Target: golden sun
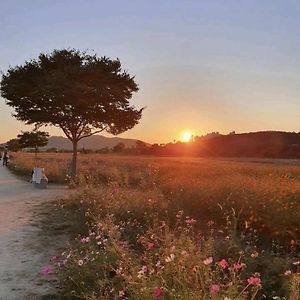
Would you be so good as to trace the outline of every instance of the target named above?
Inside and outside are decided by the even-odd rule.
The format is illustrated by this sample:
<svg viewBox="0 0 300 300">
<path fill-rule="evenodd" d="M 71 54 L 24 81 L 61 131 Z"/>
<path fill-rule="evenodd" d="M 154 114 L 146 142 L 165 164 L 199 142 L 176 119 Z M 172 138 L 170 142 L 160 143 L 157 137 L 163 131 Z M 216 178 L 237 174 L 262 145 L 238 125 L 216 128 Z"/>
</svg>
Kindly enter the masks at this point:
<svg viewBox="0 0 300 300">
<path fill-rule="evenodd" d="M 187 142 L 191 140 L 192 136 L 192 133 L 187 131 L 185 132 L 183 132 L 182 137 L 183 141 Z"/>
</svg>

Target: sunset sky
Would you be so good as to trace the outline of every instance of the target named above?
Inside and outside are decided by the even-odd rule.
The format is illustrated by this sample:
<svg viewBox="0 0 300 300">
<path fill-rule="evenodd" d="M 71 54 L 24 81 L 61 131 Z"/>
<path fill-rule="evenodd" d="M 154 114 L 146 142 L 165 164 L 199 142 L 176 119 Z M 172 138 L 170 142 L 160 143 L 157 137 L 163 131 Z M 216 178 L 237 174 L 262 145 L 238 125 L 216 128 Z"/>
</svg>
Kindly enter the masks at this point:
<svg viewBox="0 0 300 300">
<path fill-rule="evenodd" d="M 27 59 L 36 58 L 39 53 L 69 47 L 81 50 L 92 49 L 100 56 L 104 55 L 114 58 L 118 57 L 127 71 L 135 76 L 141 90 L 133 97 L 133 103 L 138 107 L 147 107 L 139 125 L 120 136 L 140 139 L 150 142 L 166 142 L 178 139 L 183 131 L 190 131 L 199 135 L 214 131 L 225 133 L 234 130 L 238 132 L 269 130 L 300 131 L 300 1 L 253 0 L 249 1 L 151 0 L 88 1 L 38 0 L 0 0 L 0 70 L 5 73 L 8 67 L 23 63 Z M 11 116 L 11 110 L 4 104 L 4 99 L 0 99 L 0 143 L 14 137 L 22 130 L 30 130 Z M 64 135 L 59 129 L 49 128 L 50 134 Z"/>
</svg>

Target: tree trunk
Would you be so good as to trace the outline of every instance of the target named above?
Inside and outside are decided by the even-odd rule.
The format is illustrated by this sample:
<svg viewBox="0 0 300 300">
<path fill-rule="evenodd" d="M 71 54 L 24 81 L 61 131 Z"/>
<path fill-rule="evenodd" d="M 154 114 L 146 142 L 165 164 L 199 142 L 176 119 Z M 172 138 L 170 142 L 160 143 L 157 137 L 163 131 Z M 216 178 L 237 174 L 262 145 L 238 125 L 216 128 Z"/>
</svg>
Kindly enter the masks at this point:
<svg viewBox="0 0 300 300">
<path fill-rule="evenodd" d="M 35 163 L 37 163 L 37 155 L 38 151 L 38 147 L 36 144 L 35 149 Z"/>
<path fill-rule="evenodd" d="M 74 178 L 76 176 L 77 162 L 77 155 L 78 141 L 76 140 L 74 140 L 72 141 L 73 145 L 73 153 L 71 169 L 71 178 Z"/>
</svg>

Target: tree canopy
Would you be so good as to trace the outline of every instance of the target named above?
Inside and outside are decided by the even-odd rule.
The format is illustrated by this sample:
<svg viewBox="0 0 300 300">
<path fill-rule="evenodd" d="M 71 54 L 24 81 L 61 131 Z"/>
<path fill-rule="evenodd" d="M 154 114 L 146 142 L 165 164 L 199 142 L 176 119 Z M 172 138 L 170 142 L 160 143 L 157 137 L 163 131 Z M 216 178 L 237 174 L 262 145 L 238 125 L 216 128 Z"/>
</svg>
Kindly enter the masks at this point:
<svg viewBox="0 0 300 300">
<path fill-rule="evenodd" d="M 72 49 L 64 49 L 62 50 L 55 50 L 50 54 L 40 54 L 38 59 L 27 61 L 22 65 L 10 68 L 2 77 L 1 86 L 1 94 L 7 104 L 15 109 L 14 116 L 27 124 L 46 125 L 52 125 L 60 128 L 73 143 L 73 173 L 76 173 L 77 143 L 81 139 L 103 131 L 115 134 L 121 133 L 135 126 L 141 118 L 143 109 L 137 109 L 128 102 L 138 90 L 135 78 L 122 69 L 119 59 L 111 59 L 105 56 L 99 57 Z"/>
<path fill-rule="evenodd" d="M 15 139 L 10 139 L 12 140 L 7 141 L 6 145 L 8 150 L 11 151 L 16 152 L 20 150 L 21 150 L 21 145 L 20 147 L 19 139 L 17 138 L 13 138 Z"/>
<path fill-rule="evenodd" d="M 47 145 L 49 137 L 49 133 L 47 132 L 37 131 L 33 131 L 31 132 L 27 131 L 20 134 L 18 136 L 20 148 L 35 148 L 37 151 L 38 147 L 42 147 Z"/>
</svg>

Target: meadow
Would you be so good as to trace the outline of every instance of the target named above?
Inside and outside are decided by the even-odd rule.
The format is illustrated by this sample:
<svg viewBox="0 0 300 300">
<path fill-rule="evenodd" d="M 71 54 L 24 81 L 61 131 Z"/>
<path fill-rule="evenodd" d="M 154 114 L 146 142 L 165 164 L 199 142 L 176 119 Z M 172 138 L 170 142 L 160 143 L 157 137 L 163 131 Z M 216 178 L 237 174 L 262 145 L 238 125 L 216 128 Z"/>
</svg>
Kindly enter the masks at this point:
<svg viewBox="0 0 300 300">
<path fill-rule="evenodd" d="M 194 158 L 175 158 L 89 154 L 80 154 L 78 161 L 78 177 L 70 183 L 67 174 L 71 154 L 40 153 L 36 162 L 32 153 L 14 153 L 9 167 L 18 174 L 29 178 L 31 170 L 35 164 L 45 169 L 51 183 L 68 183 L 72 189 L 69 198 L 60 200 L 59 205 L 66 215 L 74 217 L 74 221 L 81 225 L 64 253 L 56 255 L 47 271 L 58 273 L 66 299 L 213 299 L 219 300 L 248 299 L 283 299 L 300 300 L 300 246 L 300 165 L 298 161 L 257 160 L 234 160 Z"/>
</svg>

